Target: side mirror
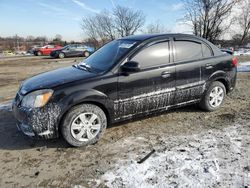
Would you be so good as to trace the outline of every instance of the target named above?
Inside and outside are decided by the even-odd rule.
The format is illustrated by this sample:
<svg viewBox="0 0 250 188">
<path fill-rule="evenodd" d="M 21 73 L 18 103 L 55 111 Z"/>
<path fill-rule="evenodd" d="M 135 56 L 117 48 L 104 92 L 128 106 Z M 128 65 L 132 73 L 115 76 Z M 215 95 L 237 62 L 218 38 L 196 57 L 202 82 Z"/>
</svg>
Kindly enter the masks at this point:
<svg viewBox="0 0 250 188">
<path fill-rule="evenodd" d="M 138 62 L 133 61 L 130 61 L 126 62 L 123 66 L 122 64 L 121 69 L 123 72 L 128 72 L 126 73 L 133 72 L 139 72 L 140 71 L 140 67 Z"/>
</svg>

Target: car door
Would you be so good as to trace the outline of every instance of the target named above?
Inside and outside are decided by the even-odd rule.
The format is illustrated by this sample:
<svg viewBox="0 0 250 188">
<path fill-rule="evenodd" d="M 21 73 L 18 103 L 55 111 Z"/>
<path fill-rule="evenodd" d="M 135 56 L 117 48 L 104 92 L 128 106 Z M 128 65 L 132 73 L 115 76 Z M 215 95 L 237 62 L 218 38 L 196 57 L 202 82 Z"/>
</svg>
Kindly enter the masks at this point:
<svg viewBox="0 0 250 188">
<path fill-rule="evenodd" d="M 220 70 L 222 68 L 217 66 L 218 64 L 218 60 L 214 59 L 216 58 L 211 58 L 214 57 L 214 54 L 210 46 L 204 43 L 202 45 L 203 52 L 203 56 L 205 61 L 203 62 L 202 62 L 201 66 L 202 72 L 201 70 L 202 74 L 202 79 L 206 81 L 210 78 L 210 77 L 216 70 Z"/>
<path fill-rule="evenodd" d="M 174 56 L 174 61 L 176 65 L 176 92 L 175 103 L 178 104 L 199 100 L 202 94 L 204 89 L 205 81 L 201 79 L 201 65 L 203 61 L 202 50 L 202 45 L 201 41 L 190 38 L 176 38 L 173 42 L 175 51 Z"/>
<path fill-rule="evenodd" d="M 49 45 L 45 48 L 44 55 L 49 55 L 52 50 L 54 47 L 54 45 Z"/>
<path fill-rule="evenodd" d="M 83 56 L 85 50 L 85 46 L 81 44 L 79 44 L 76 51 L 76 55 L 79 56 Z"/>
<path fill-rule="evenodd" d="M 128 118 L 134 116 L 138 114 L 147 113 L 160 109 L 166 108 L 168 106 L 172 104 L 174 98 L 175 84 L 175 67 L 173 63 L 171 63 L 171 58 L 170 53 L 171 49 L 169 40 L 165 40 L 163 41 L 159 41 L 148 44 L 133 55 L 128 60 L 138 62 L 140 67 L 140 71 L 128 74 L 128 75 L 120 73 L 120 75 L 118 78 L 118 99 L 116 102 L 116 107 L 117 115 L 121 118 Z"/>
<path fill-rule="evenodd" d="M 67 50 L 67 56 L 70 57 L 76 56 L 76 53 L 77 45 L 75 44 L 72 45 L 71 44 Z"/>
</svg>

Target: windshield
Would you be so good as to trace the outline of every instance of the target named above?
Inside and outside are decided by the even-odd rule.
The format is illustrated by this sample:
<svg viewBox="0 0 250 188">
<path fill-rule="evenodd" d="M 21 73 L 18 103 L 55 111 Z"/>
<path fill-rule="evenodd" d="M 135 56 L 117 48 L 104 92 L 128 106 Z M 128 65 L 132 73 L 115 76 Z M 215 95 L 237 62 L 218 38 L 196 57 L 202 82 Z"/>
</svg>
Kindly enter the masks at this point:
<svg viewBox="0 0 250 188">
<path fill-rule="evenodd" d="M 130 50 L 135 45 L 137 41 L 131 40 L 115 40 L 105 45 L 78 65 L 86 66 L 99 72 L 106 71 L 112 67 L 117 61 L 118 60 Z"/>
</svg>

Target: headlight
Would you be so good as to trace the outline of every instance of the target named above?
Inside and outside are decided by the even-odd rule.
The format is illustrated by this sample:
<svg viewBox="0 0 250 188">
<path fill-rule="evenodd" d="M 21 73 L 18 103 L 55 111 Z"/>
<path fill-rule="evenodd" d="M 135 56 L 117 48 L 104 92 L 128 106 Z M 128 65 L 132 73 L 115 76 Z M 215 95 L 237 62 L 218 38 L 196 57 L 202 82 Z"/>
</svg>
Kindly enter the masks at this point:
<svg viewBox="0 0 250 188">
<path fill-rule="evenodd" d="M 53 90 L 49 89 L 43 89 L 45 90 L 40 90 L 32 92 L 26 95 L 23 99 L 21 103 L 21 106 L 29 108 L 34 108 L 43 107 L 48 102 L 51 97 L 53 93 Z"/>
</svg>

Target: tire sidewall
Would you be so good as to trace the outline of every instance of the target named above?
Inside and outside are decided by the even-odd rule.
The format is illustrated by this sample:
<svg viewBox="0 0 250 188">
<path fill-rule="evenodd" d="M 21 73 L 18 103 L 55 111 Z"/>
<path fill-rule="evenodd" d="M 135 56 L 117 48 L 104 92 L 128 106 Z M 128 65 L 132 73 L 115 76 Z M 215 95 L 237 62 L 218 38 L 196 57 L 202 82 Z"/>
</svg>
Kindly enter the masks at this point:
<svg viewBox="0 0 250 188">
<path fill-rule="evenodd" d="M 73 107 L 68 113 L 67 113 L 62 123 L 61 128 L 61 133 L 64 139 L 71 145 L 77 147 L 85 146 L 93 144 L 97 142 L 102 136 L 107 126 L 107 119 L 105 114 L 102 109 L 95 105 L 91 104 L 84 104 Z M 100 131 L 95 138 L 89 141 L 82 142 L 77 140 L 72 136 L 71 131 L 71 127 L 72 123 L 79 114 L 83 113 L 87 113 L 90 112 L 96 114 L 99 118 L 101 122 L 101 126 Z"/>
<path fill-rule="evenodd" d="M 65 57 L 65 54 L 61 52 L 60 52 L 58 56 L 58 57 L 62 59 L 63 58 Z"/>
<path fill-rule="evenodd" d="M 87 51 L 84 52 L 84 57 L 89 57 L 90 55 L 91 54 Z"/>
<path fill-rule="evenodd" d="M 225 84 L 220 83 L 222 82 L 216 81 L 214 82 L 212 82 L 206 92 L 203 100 L 202 108 L 208 111 L 214 111 L 221 107 L 221 106 L 223 103 L 225 99 L 226 93 L 226 89 L 224 85 Z M 211 106 L 209 100 L 210 102 L 210 94 L 214 87 L 219 87 L 223 89 L 223 99 L 220 105 L 216 107 Z"/>
</svg>

